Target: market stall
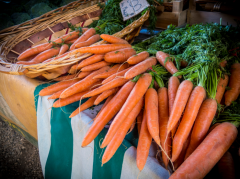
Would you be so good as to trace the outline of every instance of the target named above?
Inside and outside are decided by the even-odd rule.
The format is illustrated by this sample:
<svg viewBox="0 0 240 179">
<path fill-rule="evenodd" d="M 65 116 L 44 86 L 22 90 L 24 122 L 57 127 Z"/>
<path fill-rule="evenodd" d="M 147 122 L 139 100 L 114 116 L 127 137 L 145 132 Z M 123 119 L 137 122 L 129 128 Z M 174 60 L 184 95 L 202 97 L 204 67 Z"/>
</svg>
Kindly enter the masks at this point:
<svg viewBox="0 0 240 179">
<path fill-rule="evenodd" d="M 153 1 L 141 1 L 134 5 L 126 5 L 124 1 L 111 0 L 106 3 L 95 1 L 77 1 L 38 18 L 34 19 L 35 27 L 28 21 L 16 27 L 1 30 L 2 35 L 0 75 L 1 108 L 0 115 L 18 128 L 31 141 L 37 141 L 44 178 L 186 178 L 200 178 L 225 175 L 221 172 L 221 162 L 228 150 L 233 157 L 238 155 L 238 131 L 240 115 L 238 108 L 239 96 L 239 58 L 239 31 L 238 22 L 232 26 L 226 25 L 229 21 L 223 16 L 219 23 L 199 24 L 192 23 L 194 14 L 200 9 L 208 10 L 208 4 L 198 1 L 190 1 L 188 10 L 188 1 L 176 1 L 172 3 Z M 134 41 L 144 24 L 148 30 L 150 38 L 142 41 Z M 154 35 L 155 24 L 166 30 Z M 145 7 L 137 10 L 139 3 Z M 236 168 L 240 163 L 233 160 Z M 188 21 L 193 26 L 183 25 Z M 202 17 L 202 22 L 209 22 Z M 238 176 L 234 169 L 232 174 Z M 131 6 L 134 11 L 128 11 Z"/>
</svg>

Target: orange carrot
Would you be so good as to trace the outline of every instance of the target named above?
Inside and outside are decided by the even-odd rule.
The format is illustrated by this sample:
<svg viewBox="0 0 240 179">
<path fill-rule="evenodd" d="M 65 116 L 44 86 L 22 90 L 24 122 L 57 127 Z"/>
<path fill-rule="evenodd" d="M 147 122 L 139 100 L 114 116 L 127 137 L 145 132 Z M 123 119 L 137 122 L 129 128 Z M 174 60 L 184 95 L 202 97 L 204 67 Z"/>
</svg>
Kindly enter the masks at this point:
<svg viewBox="0 0 240 179">
<path fill-rule="evenodd" d="M 117 37 L 115 37 L 111 35 L 105 34 L 101 34 L 101 36 L 100 37 L 104 40 L 112 44 L 128 44 L 128 42 L 127 41 Z"/>
<path fill-rule="evenodd" d="M 87 40 L 85 41 L 76 43 L 75 48 L 79 48 L 89 46 L 99 41 L 100 40 L 100 36 L 101 35 L 98 34 L 94 35 Z"/>
<path fill-rule="evenodd" d="M 117 131 L 113 138 L 107 147 L 103 155 L 102 160 L 102 164 L 108 162 L 115 153 L 121 144 L 125 137 L 129 129 L 135 120 L 137 116 L 141 110 L 143 106 L 143 98 L 140 99 L 140 100 L 129 114 L 126 119 L 121 125 Z"/>
<path fill-rule="evenodd" d="M 218 103 L 220 103 L 224 94 L 226 87 L 228 83 L 229 77 L 228 79 L 228 75 L 225 75 L 224 78 L 221 78 L 217 86 L 217 92 L 215 98 L 216 99 Z"/>
<path fill-rule="evenodd" d="M 71 118 L 75 116 L 81 112 L 85 110 L 94 105 L 95 104 L 93 104 L 96 99 L 98 96 L 99 95 L 95 96 L 94 96 L 90 98 L 84 103 L 82 104 L 73 112 L 72 113 L 72 114 L 68 117 Z"/>
<path fill-rule="evenodd" d="M 170 77 L 170 78 L 168 82 L 168 90 L 169 106 L 169 115 L 170 115 L 172 110 L 175 98 L 177 93 L 178 88 L 180 84 L 180 83 L 178 78 L 174 76 Z M 178 125 L 175 125 L 172 131 L 171 130 L 172 139 L 173 137 L 174 136 L 177 129 Z"/>
<path fill-rule="evenodd" d="M 98 115 L 95 119 L 94 123 L 92 125 L 85 136 L 82 143 L 82 147 L 84 147 L 86 146 L 93 141 L 102 130 L 107 123 L 112 119 L 121 108 L 122 107 L 133 88 L 135 84 L 135 82 L 130 81 L 124 85 L 117 93 L 112 99 Z"/>
<path fill-rule="evenodd" d="M 20 61 L 30 61 L 35 58 L 38 54 L 34 55 L 33 55 L 23 59 L 19 60 Z"/>
<path fill-rule="evenodd" d="M 127 59 L 133 55 L 137 54 L 136 53 L 136 51 L 132 48 L 124 48 L 122 49 L 121 49 L 114 51 L 106 53 L 104 57 L 104 60 L 108 62 L 115 63 L 122 63 L 126 61 L 127 61 Z"/>
<path fill-rule="evenodd" d="M 59 91 L 55 93 L 54 93 L 49 97 L 47 98 L 50 99 L 55 99 L 59 98 L 61 94 L 65 89 L 63 89 Z"/>
<path fill-rule="evenodd" d="M 159 125 L 160 139 L 160 143 L 164 151 L 167 153 L 168 157 L 167 157 L 165 153 L 163 151 L 162 154 L 162 158 L 166 168 L 167 168 L 169 160 L 168 158 L 171 155 L 171 138 L 170 133 L 167 133 L 167 124 L 169 119 L 169 115 L 168 96 L 168 89 L 164 87 L 158 89 L 158 99 L 159 121 Z"/>
<path fill-rule="evenodd" d="M 95 99 L 94 105 L 97 105 L 105 99 L 111 95 L 116 93 L 119 89 L 120 88 L 112 88 L 114 89 L 110 89 L 105 91 L 100 94 L 96 100 Z"/>
<path fill-rule="evenodd" d="M 93 28 L 91 28 L 87 30 L 71 45 L 70 50 L 70 51 L 74 49 L 75 49 L 75 45 L 78 43 L 83 42 L 87 40 L 91 37 L 96 33 L 96 30 Z"/>
<path fill-rule="evenodd" d="M 136 55 L 134 55 L 129 58 L 128 58 L 127 62 L 129 63 L 127 64 L 136 64 L 143 61 L 149 57 L 149 53 L 146 51 L 142 51 L 144 52 L 139 53 Z"/>
<path fill-rule="evenodd" d="M 107 83 L 118 77 L 123 77 L 126 72 L 132 68 L 133 67 L 130 67 L 126 69 L 116 73 L 110 76 L 104 80 L 103 80 L 102 84 L 106 84 Z"/>
<path fill-rule="evenodd" d="M 78 77 L 77 76 L 76 74 L 72 74 L 72 75 L 61 76 L 52 80 L 57 81 L 61 81 L 73 79 Z"/>
<path fill-rule="evenodd" d="M 92 79 L 93 77 L 94 76 L 103 72 L 109 69 L 110 67 L 108 66 L 106 66 L 98 70 L 93 72 L 85 78 L 83 79 L 77 83 L 69 87 L 61 94 L 60 98 L 65 98 L 77 93 L 80 92 L 84 91 L 95 83 L 99 81 L 99 79 Z"/>
<path fill-rule="evenodd" d="M 157 61 L 155 57 L 151 57 L 139 63 L 134 66 L 129 70 L 125 73 L 124 78 L 129 79 L 130 79 L 140 74 L 145 72 L 146 70 L 154 65 L 156 65 Z"/>
<path fill-rule="evenodd" d="M 23 61 L 18 62 L 17 64 L 25 64 L 27 65 L 40 63 L 48 59 L 53 57 L 54 56 L 59 54 L 60 49 L 59 47 L 56 47 L 49 49 L 43 52 L 42 52 L 35 57 L 35 58 L 30 61 L 25 62 Z"/>
<path fill-rule="evenodd" d="M 137 126 L 138 134 L 140 135 L 141 126 L 143 119 L 143 110 L 145 109 L 141 110 L 138 116 L 137 117 Z"/>
<path fill-rule="evenodd" d="M 226 122 L 224 122 L 219 125 L 212 130 L 203 141 L 197 148 L 182 164 L 170 177 L 169 179 L 181 179 L 186 178 L 186 176 L 191 179 L 200 179 L 204 178 L 207 174 L 215 165 L 229 148 L 236 138 L 238 132 L 236 128 L 233 124 Z"/>
<path fill-rule="evenodd" d="M 220 175 L 220 179 L 236 179 L 235 172 L 235 167 L 233 158 L 230 152 L 227 151 L 221 158 L 218 162 L 217 164 L 218 172 Z"/>
<path fill-rule="evenodd" d="M 97 45 L 89 47 L 83 47 L 76 50 L 76 52 L 85 53 L 102 54 L 103 54 L 113 51 L 118 50 L 124 48 L 129 48 L 132 46 L 129 44 L 104 44 L 102 45 Z"/>
<path fill-rule="evenodd" d="M 150 148 L 152 141 L 152 137 L 149 132 L 147 124 L 147 119 L 145 110 L 144 109 L 143 119 L 140 132 L 138 143 L 137 150 L 137 155 L 136 160 L 138 169 L 141 171 L 142 171 L 144 167 L 148 157 Z"/>
<path fill-rule="evenodd" d="M 172 109 L 172 113 L 171 111 L 170 116 L 167 128 L 168 130 L 169 133 L 179 121 L 182 114 L 184 110 L 191 92 L 192 92 L 193 84 L 191 81 L 187 80 L 185 80 L 180 84 L 178 89 L 177 92 Z"/>
<path fill-rule="evenodd" d="M 105 102 L 96 116 L 93 120 L 95 120 L 98 116 L 103 110 L 106 106 L 111 100 L 114 96 L 116 94 L 113 94 L 111 95 L 107 98 Z"/>
<path fill-rule="evenodd" d="M 100 54 L 98 55 L 94 55 L 90 57 L 89 57 L 82 61 L 78 64 L 76 69 L 81 69 L 83 67 L 96 63 L 103 60 L 104 59 L 104 55 Z"/>
<path fill-rule="evenodd" d="M 99 69 L 105 66 L 108 66 L 112 64 L 104 61 L 101 61 L 84 67 L 80 70 L 83 71 L 94 71 Z"/>
<path fill-rule="evenodd" d="M 108 83 L 105 84 L 93 90 L 84 96 L 85 97 L 89 97 L 94 96 L 103 92 L 107 90 L 115 88 L 123 85 L 129 81 L 130 80 L 128 80 L 121 78 L 117 78 L 113 80 Z"/>
<path fill-rule="evenodd" d="M 59 54 L 60 55 L 64 54 L 67 50 L 68 52 L 69 46 L 67 44 L 63 44 L 60 49 Z"/>
<path fill-rule="evenodd" d="M 170 56 L 169 55 L 161 51 L 158 51 L 156 55 L 156 57 L 160 64 L 166 68 L 168 72 L 170 72 L 172 74 L 176 73 L 178 71 L 173 62 L 172 61 L 168 61 L 165 63 L 164 63 L 166 58 Z M 178 77 L 181 78 L 181 76 Z"/>
<path fill-rule="evenodd" d="M 122 64 L 117 64 L 112 67 L 108 72 L 97 75 L 94 77 L 93 76 L 94 80 L 96 78 L 107 78 L 112 75 L 115 74 L 116 74 L 116 73 L 128 68 L 129 66 L 129 65 L 125 63 L 126 64 L 120 65 Z"/>
<path fill-rule="evenodd" d="M 75 102 L 80 100 L 82 98 L 82 99 L 84 99 L 84 96 L 83 98 L 82 97 L 83 95 L 89 92 L 91 90 L 85 90 L 87 91 L 80 92 L 66 98 L 61 99 L 61 98 L 56 101 L 53 103 L 53 107 L 58 108 L 58 107 L 62 107 Z"/>
<path fill-rule="evenodd" d="M 66 44 L 72 44 L 79 38 L 77 38 L 67 41 L 63 42 Z"/>
<path fill-rule="evenodd" d="M 52 95 L 52 94 L 57 92 L 70 86 L 78 82 L 79 81 L 81 80 L 79 79 L 71 79 L 73 80 L 63 81 L 59 82 L 49 86 L 43 89 L 39 92 L 39 95 L 42 96 Z"/>
<path fill-rule="evenodd" d="M 216 100 L 212 99 L 206 99 L 201 106 L 200 110 L 199 111 L 195 122 L 193 128 L 190 139 L 190 143 L 189 145 L 185 156 L 185 160 L 187 159 L 198 146 L 203 140 L 207 134 L 208 131 L 214 117 L 216 113 L 217 109 L 217 104 Z"/>
<path fill-rule="evenodd" d="M 196 118 L 201 105 L 203 101 L 206 96 L 206 92 L 204 88 L 200 86 L 196 86 L 198 87 L 195 87 L 191 94 L 191 95 L 187 103 L 186 108 L 184 112 L 183 117 L 178 128 L 173 140 L 172 151 L 172 161 L 174 162 L 178 157 L 183 147 L 184 142 L 186 141 L 190 133 L 193 126 L 194 122 Z M 173 114 L 174 111 L 173 110 L 171 114 Z"/>
<path fill-rule="evenodd" d="M 78 76 L 78 78 L 83 78 L 87 76 L 93 72 L 91 71 L 88 71 L 84 72 L 80 72 Z"/>
<path fill-rule="evenodd" d="M 159 128 L 159 123 L 158 106 L 158 96 L 156 90 L 153 88 L 149 88 L 146 93 L 145 96 L 145 109 L 146 113 L 147 121 L 148 130 L 152 137 L 158 145 L 160 145 Z"/>
<path fill-rule="evenodd" d="M 240 63 L 236 63 L 231 66 L 231 75 L 229 80 L 229 84 L 230 90 L 227 90 L 225 93 L 225 105 L 228 106 L 234 101 L 238 98 L 240 89 Z"/>
<path fill-rule="evenodd" d="M 28 49 L 23 52 L 18 56 L 17 60 L 19 60 L 19 61 L 34 55 L 38 54 L 51 48 L 52 46 L 52 44 L 50 43 L 43 43 L 45 44 L 41 44 L 39 45 Z"/>
<path fill-rule="evenodd" d="M 71 40 L 79 37 L 79 31 L 73 31 L 69 33 L 62 36 L 55 40 L 53 41 L 56 43 L 62 43 L 66 41 L 70 41 Z M 82 31 L 84 32 L 89 28 L 82 28 Z"/>
<path fill-rule="evenodd" d="M 185 142 L 183 146 L 182 150 L 179 156 L 173 164 L 175 169 L 176 170 L 184 161 L 185 156 L 186 152 L 187 149 L 190 141 L 190 135 Z"/>
<path fill-rule="evenodd" d="M 222 62 L 221 61 L 219 65 L 224 68 L 225 66 L 226 68 L 227 62 L 228 61 L 224 60 Z"/>
<path fill-rule="evenodd" d="M 120 126 L 126 118 L 131 111 L 145 94 L 151 82 L 152 78 L 152 77 L 150 74 L 146 73 L 142 75 L 137 82 L 134 88 L 128 97 L 126 101 L 114 119 L 101 145 L 101 148 L 104 148 L 111 140 Z"/>
</svg>

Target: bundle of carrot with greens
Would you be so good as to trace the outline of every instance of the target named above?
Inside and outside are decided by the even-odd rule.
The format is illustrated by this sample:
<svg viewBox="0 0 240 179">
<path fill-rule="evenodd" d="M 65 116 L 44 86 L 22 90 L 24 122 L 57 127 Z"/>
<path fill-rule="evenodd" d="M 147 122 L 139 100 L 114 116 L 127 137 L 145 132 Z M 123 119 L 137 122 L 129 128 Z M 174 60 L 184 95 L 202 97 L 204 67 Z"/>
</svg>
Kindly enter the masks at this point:
<svg viewBox="0 0 240 179">
<path fill-rule="evenodd" d="M 77 50 L 81 53 L 88 53 L 95 54 L 71 67 L 69 71 L 72 75 L 65 76 L 57 78 L 60 82 L 47 87 L 39 92 L 39 96 L 51 95 L 48 99 L 59 99 L 54 102 L 53 107 L 61 107 L 83 99 L 88 98 L 86 102 L 80 105 L 69 117 L 75 116 L 84 110 L 105 100 L 104 104 L 95 118 L 93 123 L 83 140 L 82 147 L 86 146 L 92 142 L 110 120 L 113 120 L 107 133 L 101 145 L 101 148 L 106 148 L 102 158 L 102 164 L 108 162 L 118 149 L 127 134 L 134 126 L 136 119 L 139 133 L 136 162 L 140 171 L 143 169 L 146 163 L 150 147 L 153 141 L 160 147 L 162 158 L 164 165 L 168 170 L 170 166 L 174 171 L 170 178 L 203 178 L 214 166 L 228 150 L 236 138 L 238 133 L 236 125 L 224 121 L 239 120 L 239 118 L 219 121 L 215 113 L 221 114 L 221 111 L 217 112 L 217 108 L 223 97 L 225 98 L 223 104 L 229 106 L 238 98 L 240 91 L 240 63 L 234 63 L 231 68 L 231 75 L 228 82 L 228 77 L 224 65 L 229 58 L 211 58 L 211 60 L 205 61 L 199 60 L 192 63 L 186 59 L 186 63 L 182 63 L 182 69 L 176 69 L 177 59 L 162 51 L 158 51 L 155 56 L 149 57 L 149 53 L 146 51 L 136 54 L 136 52 L 126 41 L 106 34 L 102 34 L 101 38 L 110 44 L 99 45 L 88 47 L 82 47 Z M 212 122 L 216 120 L 223 123 L 211 126 Z M 226 87 L 228 84 L 231 89 L 226 91 Z"/>
</svg>

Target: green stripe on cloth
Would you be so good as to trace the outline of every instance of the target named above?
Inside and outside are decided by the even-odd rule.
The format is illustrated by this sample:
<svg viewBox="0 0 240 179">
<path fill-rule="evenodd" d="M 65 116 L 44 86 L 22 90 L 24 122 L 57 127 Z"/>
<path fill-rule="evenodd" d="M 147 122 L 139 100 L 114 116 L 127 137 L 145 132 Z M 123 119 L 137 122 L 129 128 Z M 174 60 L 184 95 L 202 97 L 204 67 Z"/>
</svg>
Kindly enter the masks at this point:
<svg viewBox="0 0 240 179">
<path fill-rule="evenodd" d="M 106 163 L 102 166 L 102 157 L 106 148 L 103 149 L 99 147 L 104 138 L 107 132 L 107 129 L 103 129 L 94 141 L 94 164 L 93 168 L 92 177 L 94 179 L 119 179 L 121 178 L 122 166 L 124 155 L 126 150 L 133 145 L 136 147 L 137 145 L 137 133 L 136 126 L 133 131 L 127 135 L 118 149 L 111 159 Z"/>
</svg>

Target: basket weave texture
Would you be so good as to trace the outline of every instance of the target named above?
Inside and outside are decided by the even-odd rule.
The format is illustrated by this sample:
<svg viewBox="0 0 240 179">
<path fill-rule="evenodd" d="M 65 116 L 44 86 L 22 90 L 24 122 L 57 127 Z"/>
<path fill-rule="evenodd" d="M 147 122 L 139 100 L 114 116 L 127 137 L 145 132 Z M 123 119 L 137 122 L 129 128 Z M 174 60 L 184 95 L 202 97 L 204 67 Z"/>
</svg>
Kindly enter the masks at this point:
<svg viewBox="0 0 240 179">
<path fill-rule="evenodd" d="M 41 32 L 48 31 L 50 35 L 67 28 L 67 22 L 71 22 L 72 24 L 76 24 L 92 18 L 100 16 L 101 10 L 97 4 L 97 3 L 101 1 L 95 0 L 76 1 L 55 10 L 49 12 L 39 17 L 15 26 L 10 27 L 1 31 L 0 32 L 0 51 L 1 55 L 0 60 L 0 72 L 2 72 L 16 75 L 31 74 L 39 73 L 45 71 L 64 66 L 73 64 L 84 58 L 89 56 L 92 54 L 77 54 L 71 53 L 71 55 L 46 63 L 42 63 L 31 65 L 24 65 L 14 64 L 18 55 L 29 47 L 25 45 L 26 43 L 31 45 L 45 38 L 36 39 L 35 34 Z M 127 37 L 133 32 L 138 34 L 140 29 L 144 22 L 148 19 L 149 15 L 149 10 L 137 20 L 132 23 L 119 32 L 113 35 L 120 38 Z M 15 60 L 8 57 L 15 54 Z M 101 41 L 96 44 L 102 44 L 106 43 L 105 41 Z M 20 52 L 15 51 L 15 49 L 21 49 Z M 20 48 L 15 47 L 20 46 Z"/>
</svg>

